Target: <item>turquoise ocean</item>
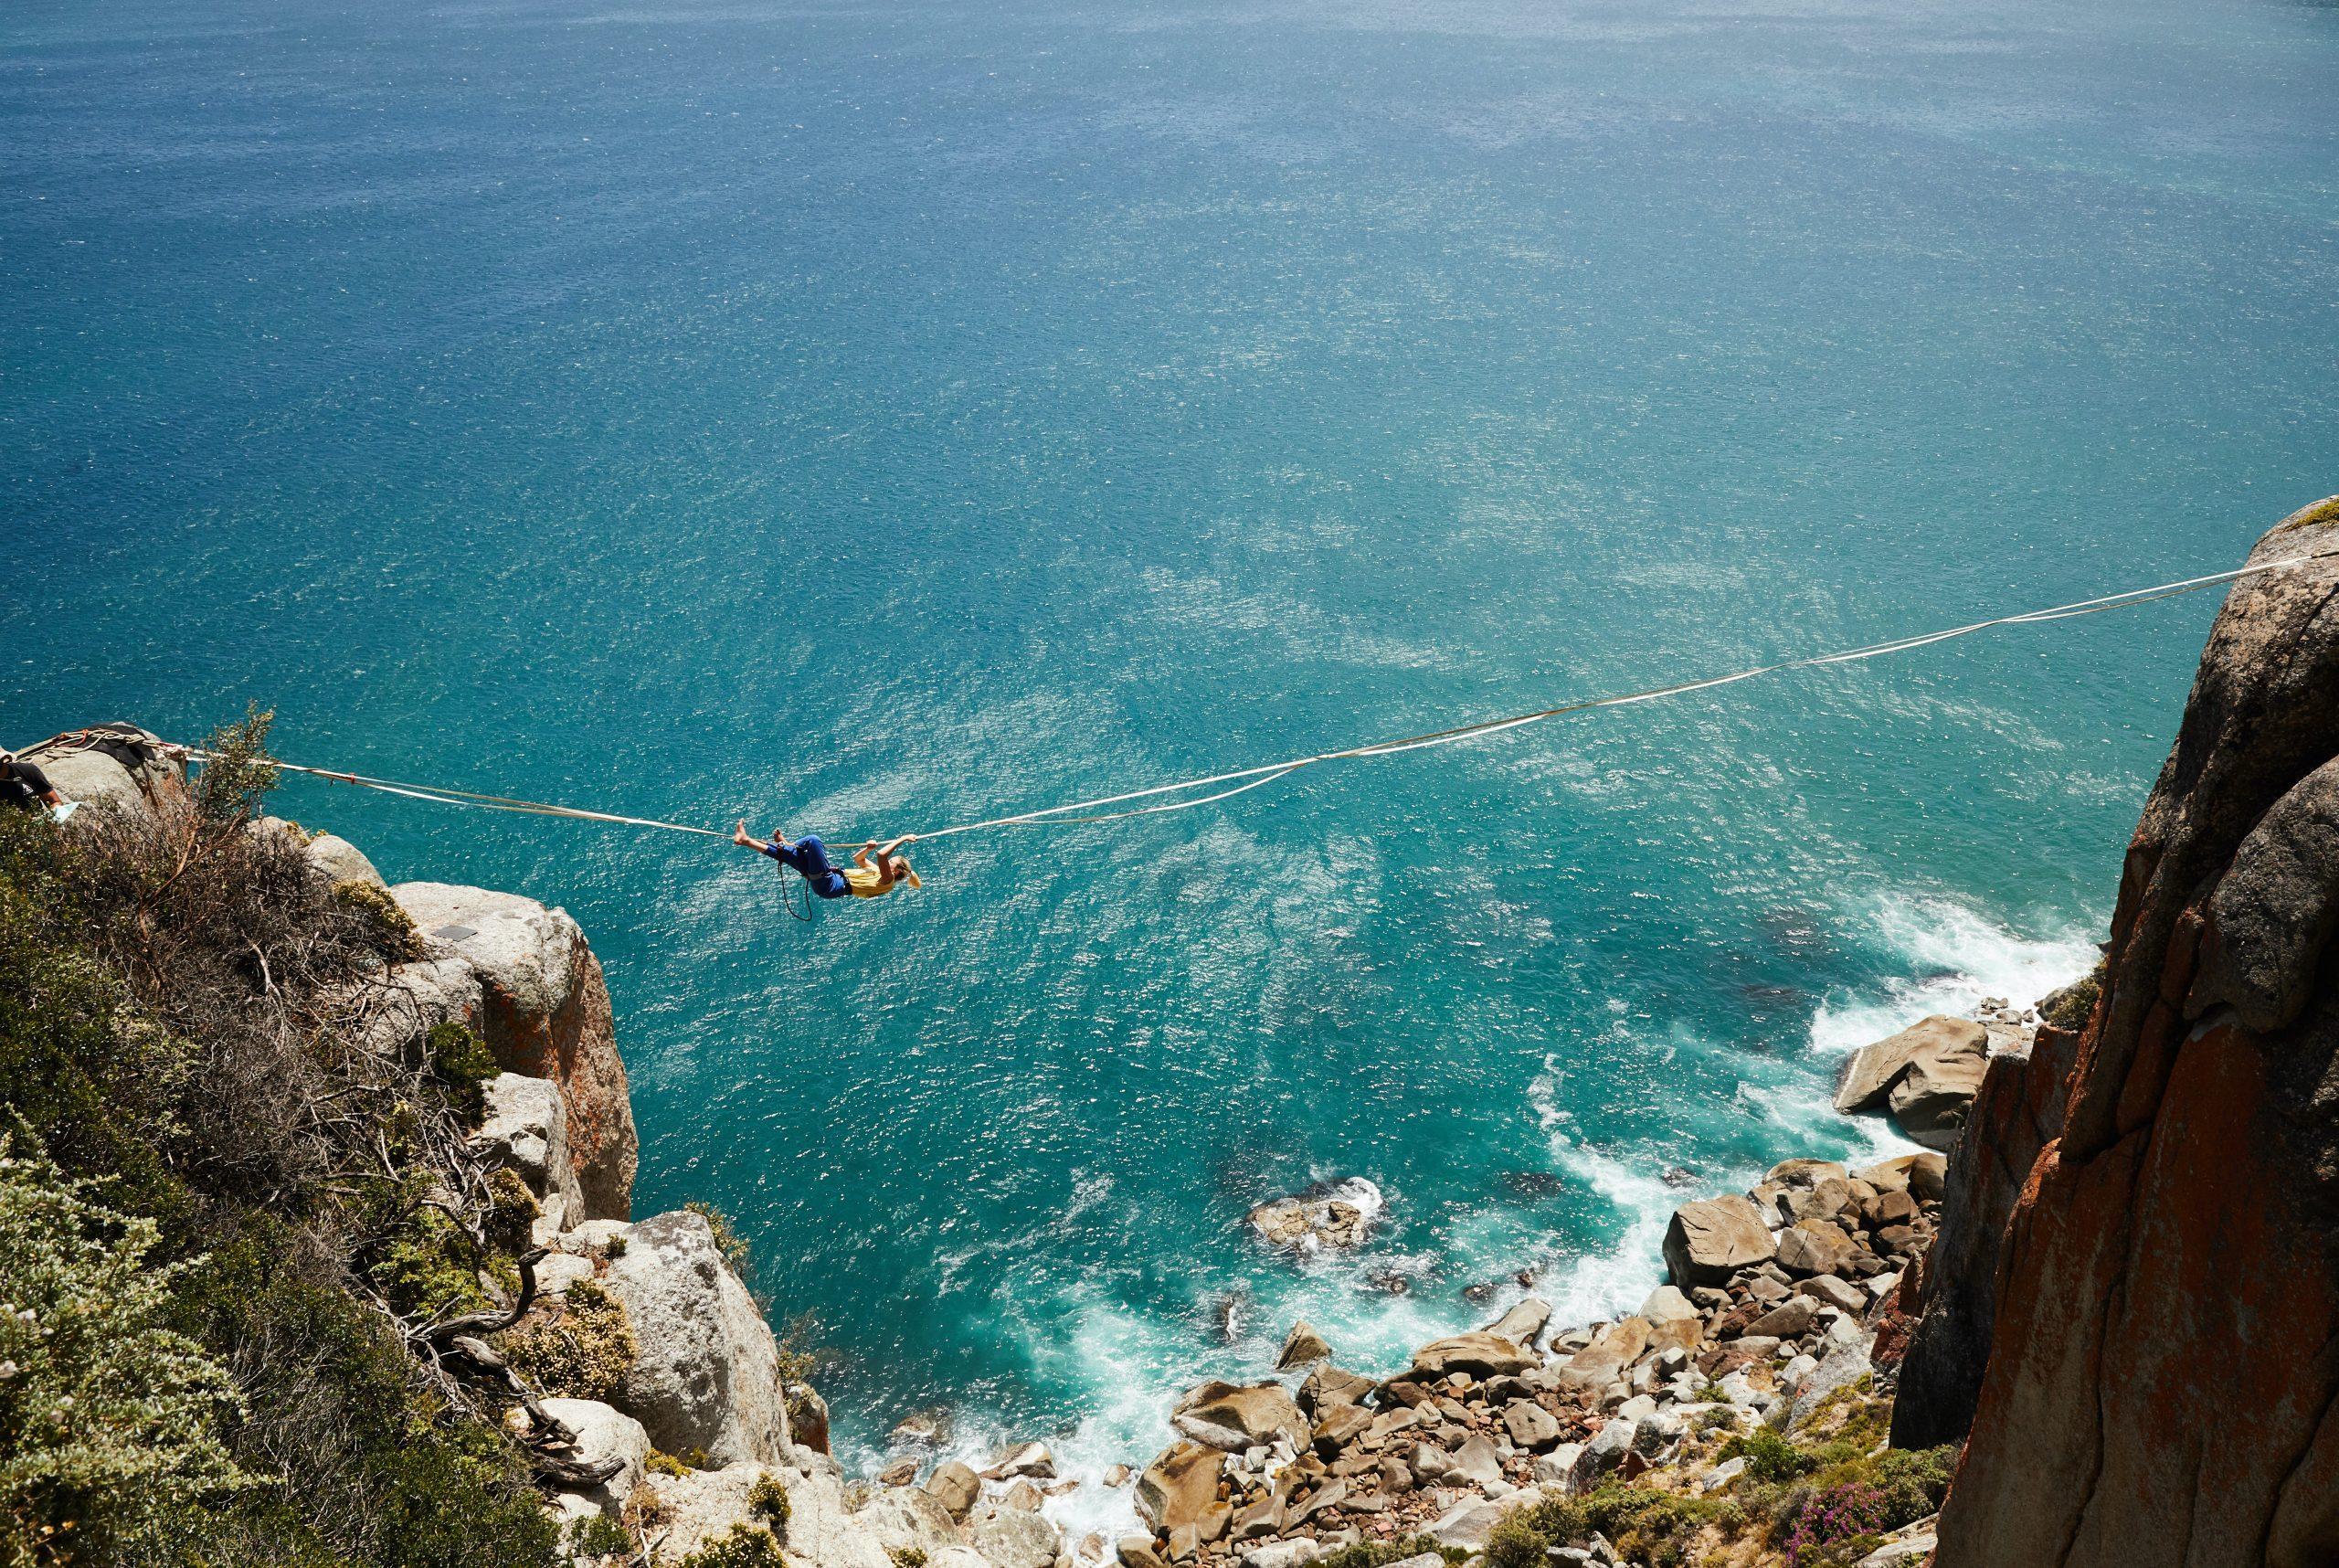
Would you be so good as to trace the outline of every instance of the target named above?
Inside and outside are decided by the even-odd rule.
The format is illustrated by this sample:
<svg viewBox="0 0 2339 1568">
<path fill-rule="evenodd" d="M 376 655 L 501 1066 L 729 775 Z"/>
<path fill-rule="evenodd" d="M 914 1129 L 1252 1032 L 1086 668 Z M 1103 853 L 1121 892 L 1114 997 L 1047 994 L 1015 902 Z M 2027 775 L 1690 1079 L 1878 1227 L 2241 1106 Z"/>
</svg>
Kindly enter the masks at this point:
<svg viewBox="0 0 2339 1568">
<path fill-rule="evenodd" d="M 937 825 L 2228 567 L 2274 519 L 2339 482 L 2339 7 L 2272 0 L 1079 3 L 471 0 L 448 4 L 15 0 L 0 16 L 0 736 L 125 715 L 185 739 L 262 701 L 287 758 L 706 824 L 859 835 Z M 810 1313 L 844 1456 L 865 1464 L 910 1410 L 951 1407 L 960 1448 L 1034 1435 L 1087 1471 L 1152 1452 L 1170 1393 L 1207 1373 L 1259 1373 L 1299 1315 L 1368 1372 L 1536 1287 L 1578 1318 L 1638 1301 L 1681 1193 L 1739 1187 L 1771 1160 L 1893 1147 L 1825 1106 L 1842 1052 L 1929 1010 L 2038 994 L 2090 962 L 2133 821 L 2179 715 L 2215 595 L 1577 718 L 1449 750 L 1318 770 L 1216 807 L 1099 830 L 965 837 L 921 853 L 924 892 L 790 919 L 770 864 L 709 840 L 448 810 L 296 780 L 277 809 L 358 841 L 392 878 L 480 883 L 567 907 L 605 961 L 644 1140 L 637 1213 L 706 1199 L 736 1217 L 777 1320 Z M 1346 1176 L 1378 1184 L 1382 1224 L 1359 1255 L 1297 1265 L 1245 1240 L 1247 1204 Z M 1092 1488 L 1054 1506 L 1100 1522 L 1117 1505 Z"/>
</svg>

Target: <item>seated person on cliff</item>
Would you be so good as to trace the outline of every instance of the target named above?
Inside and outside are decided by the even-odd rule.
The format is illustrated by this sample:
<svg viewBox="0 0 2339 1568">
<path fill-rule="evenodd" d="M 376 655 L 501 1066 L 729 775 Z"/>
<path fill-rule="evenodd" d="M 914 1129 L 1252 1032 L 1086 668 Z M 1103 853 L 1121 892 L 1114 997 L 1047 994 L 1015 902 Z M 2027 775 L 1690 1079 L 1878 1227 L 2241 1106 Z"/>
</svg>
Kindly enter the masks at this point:
<svg viewBox="0 0 2339 1568">
<path fill-rule="evenodd" d="M 65 802 L 41 768 L 32 763 L 17 759 L 13 753 L 0 748 L 0 803 L 26 810 L 61 808 Z"/>
<path fill-rule="evenodd" d="M 813 894 L 827 899 L 848 897 L 877 898 L 905 883 L 915 889 L 923 885 L 906 858 L 894 852 L 915 836 L 905 834 L 880 845 L 871 840 L 859 848 L 850 867 L 837 867 L 831 860 L 825 844 L 817 837 L 810 834 L 791 842 L 777 832 L 767 842 L 748 834 L 743 819 L 735 829 L 734 843 L 757 850 L 802 874 Z"/>
</svg>

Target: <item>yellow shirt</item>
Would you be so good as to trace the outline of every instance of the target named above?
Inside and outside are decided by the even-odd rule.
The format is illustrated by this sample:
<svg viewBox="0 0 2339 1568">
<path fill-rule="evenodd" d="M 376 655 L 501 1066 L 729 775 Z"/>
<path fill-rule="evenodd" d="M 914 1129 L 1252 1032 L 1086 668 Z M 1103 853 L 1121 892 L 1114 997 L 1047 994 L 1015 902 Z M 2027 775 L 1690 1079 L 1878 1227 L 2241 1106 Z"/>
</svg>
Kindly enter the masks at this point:
<svg viewBox="0 0 2339 1568">
<path fill-rule="evenodd" d="M 847 866 L 841 869 L 851 895 L 857 897 L 872 898 L 883 895 L 891 891 L 891 885 L 885 884 L 875 867 Z"/>
</svg>

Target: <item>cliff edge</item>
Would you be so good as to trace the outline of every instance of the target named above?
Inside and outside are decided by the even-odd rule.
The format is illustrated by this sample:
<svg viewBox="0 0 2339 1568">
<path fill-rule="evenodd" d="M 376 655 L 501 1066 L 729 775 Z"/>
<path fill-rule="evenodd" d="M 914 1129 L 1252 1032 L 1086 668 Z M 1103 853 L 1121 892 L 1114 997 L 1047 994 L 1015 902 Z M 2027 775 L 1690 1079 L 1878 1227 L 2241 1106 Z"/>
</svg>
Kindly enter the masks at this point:
<svg viewBox="0 0 2339 1568">
<path fill-rule="evenodd" d="M 1966 1449 L 1939 1525 L 1940 1568 L 2047 1564 L 2066 1568 L 2261 1563 L 2289 1568 L 2339 1563 L 2339 967 L 2329 955 L 2339 919 L 2339 497 L 2300 511 L 2264 535 L 2250 561 L 2308 560 L 2236 585 L 2213 628 L 2177 737 L 2127 853 L 2099 998 L 2069 1046 L 2067 1093 L 2055 1095 L 2053 1062 L 2006 1077 L 1953 1164 L 1966 1213 L 1944 1221 L 1943 1248 L 1964 1227 L 1956 1280 L 1935 1293 L 1924 1377 L 1953 1420 L 1960 1361 L 1986 1350 Z"/>
</svg>

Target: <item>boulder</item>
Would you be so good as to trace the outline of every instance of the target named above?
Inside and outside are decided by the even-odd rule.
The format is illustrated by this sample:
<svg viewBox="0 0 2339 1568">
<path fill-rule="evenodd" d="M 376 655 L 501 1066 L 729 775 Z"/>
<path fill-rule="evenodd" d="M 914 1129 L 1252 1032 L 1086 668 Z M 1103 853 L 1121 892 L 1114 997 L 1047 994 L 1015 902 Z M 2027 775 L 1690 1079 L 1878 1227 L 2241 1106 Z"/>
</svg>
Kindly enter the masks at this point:
<svg viewBox="0 0 2339 1568">
<path fill-rule="evenodd" d="M 1116 1558 L 1121 1568 L 1167 1568 L 1166 1561 L 1159 1552 L 1151 1537 L 1148 1536 L 1123 1537 L 1115 1543 Z"/>
<path fill-rule="evenodd" d="M 1570 1491 L 1578 1492 L 1588 1490 L 1603 1476 L 1617 1467 L 1633 1448 L 1636 1432 L 1635 1424 L 1630 1420 L 1613 1416 L 1584 1444 L 1571 1476 Z"/>
<path fill-rule="evenodd" d="M 1674 1213 L 1662 1245 L 1673 1285 L 1679 1288 L 1726 1284 L 1738 1270 L 1763 1262 L 1775 1255 L 1772 1234 L 1753 1203 L 1744 1196 L 1730 1195 L 1688 1203 Z"/>
<path fill-rule="evenodd" d="M 1245 1386 L 1213 1381 L 1188 1392 L 1171 1411 L 1171 1425 L 1182 1435 L 1202 1445 L 1232 1454 L 1286 1439 L 1295 1452 L 1308 1446 L 1312 1430 L 1289 1393 L 1281 1385 L 1271 1383 Z"/>
<path fill-rule="evenodd" d="M 1311 1325 L 1302 1320 L 1294 1323 L 1275 1363 L 1277 1371 L 1293 1370 L 1317 1362 L 1328 1361 L 1332 1353 L 1330 1347 Z"/>
<path fill-rule="evenodd" d="M 1802 1221 L 1780 1234 L 1777 1242 L 1777 1255 L 1780 1265 L 1792 1274 L 1801 1276 L 1842 1274 L 1859 1250 L 1843 1229 L 1827 1221 Z"/>
<path fill-rule="evenodd" d="M 994 1568 L 1051 1568 L 1063 1551 L 1062 1536 L 1056 1527 L 1037 1512 L 1012 1507 L 981 1510 L 968 1524 L 973 1545 Z"/>
<path fill-rule="evenodd" d="M 541 1402 L 545 1413 L 575 1435 L 573 1457 L 584 1464 L 597 1466 L 615 1458 L 623 1467 L 601 1486 L 583 1494 L 602 1513 L 615 1516 L 642 1479 L 651 1448 L 649 1436 L 640 1423 L 602 1402 L 549 1397 Z"/>
<path fill-rule="evenodd" d="M 1746 1334 L 1750 1336 L 1768 1336 L 1783 1340 L 1798 1338 L 1813 1326 L 1819 1309 L 1819 1303 L 1809 1296 L 1795 1295 L 1756 1318 L 1747 1326 Z"/>
<path fill-rule="evenodd" d="M 1871 1373 L 1874 1369 L 1863 1341 L 1857 1340 L 1834 1345 L 1813 1367 L 1797 1374 L 1790 1383 L 1792 1400 L 1786 1422 L 1789 1430 L 1807 1419 L 1828 1395 Z"/>
<path fill-rule="evenodd" d="M 963 1462 L 953 1460 L 938 1466 L 928 1478 L 925 1489 L 945 1510 L 953 1521 L 964 1521 L 981 1492 L 980 1479 L 973 1469 Z"/>
<path fill-rule="evenodd" d="M 1033 1477 L 1052 1480 L 1057 1473 L 1052 1454 L 1044 1445 L 1037 1442 L 1026 1442 L 1011 1446 L 1000 1451 L 979 1473 L 980 1478 L 987 1481 L 1002 1481 L 1022 1477 Z"/>
<path fill-rule="evenodd" d="M 1487 1329 L 1487 1332 L 1525 1347 L 1532 1345 L 1550 1319 L 1552 1308 L 1549 1302 L 1538 1297 L 1527 1297 L 1513 1306 Z"/>
<path fill-rule="evenodd" d="M 1215 1500 L 1225 1461 L 1222 1452 L 1191 1441 L 1180 1441 L 1157 1456 L 1138 1478 L 1135 1490 L 1136 1506 L 1140 1515 L 1159 1531 L 1165 1532 L 1181 1526 L 1193 1526 Z"/>
<path fill-rule="evenodd" d="M 565 1108 L 557 1088 L 550 1081 L 506 1072 L 482 1085 L 485 1111 L 482 1125 L 471 1139 L 472 1148 L 492 1163 L 510 1169 L 520 1176 L 548 1213 L 564 1224 L 583 1215 L 585 1201 L 567 1147 Z"/>
<path fill-rule="evenodd" d="M 1855 1316 L 1865 1312 L 1869 1303 L 1868 1296 L 1858 1287 L 1831 1275 L 1821 1275 L 1800 1281 L 1794 1289 L 1798 1295 L 1806 1296 L 1836 1308 L 1842 1312 Z"/>
<path fill-rule="evenodd" d="M 937 1494 L 930 1487 L 893 1489 L 867 1501 L 853 1518 L 889 1553 L 907 1548 L 928 1552 L 961 1542 L 958 1519 L 952 1514 L 949 1502 L 964 1495 L 946 1483 L 951 1500 Z"/>
<path fill-rule="evenodd" d="M 1560 1425 L 1552 1414 L 1532 1401 L 1516 1400 L 1505 1406 L 1501 1419 L 1514 1446 L 1524 1450 L 1540 1451 L 1555 1446 L 1562 1433 Z"/>
<path fill-rule="evenodd" d="M 1241 1558 L 1242 1568 L 1300 1568 L 1323 1554 L 1316 1539 L 1307 1536 L 1298 1536 L 1264 1543 L 1245 1552 Z"/>
<path fill-rule="evenodd" d="M 1988 1035 L 1984 1024 L 1966 1019 L 1934 1014 L 1888 1038 L 1860 1048 L 1845 1063 L 1834 1099 L 1835 1109 L 1847 1115 L 1882 1108 L 1904 1075 L 1921 1065 L 1931 1071 L 1945 1064 L 1970 1058 L 1977 1065 L 1986 1056 Z"/>
<path fill-rule="evenodd" d="M 589 1217 L 626 1217 L 639 1154 L 625 1069 L 615 1043 L 609 1000 L 598 962 L 576 923 L 566 913 L 513 895 L 442 884 L 406 882 L 390 890 L 424 936 L 463 959 L 479 978 L 478 1012 L 470 1021 L 502 1066 L 516 1074 L 549 1079 L 559 1086 L 566 1110 L 567 1141 Z"/>
<path fill-rule="evenodd" d="M 1632 1316 L 1601 1331 L 1586 1348 L 1577 1352 L 1559 1371 L 1558 1384 L 1561 1393 L 1597 1391 L 1622 1376 L 1625 1370 L 1646 1352 L 1652 1330 L 1646 1319 Z"/>
<path fill-rule="evenodd" d="M 1906 1136 L 1930 1149 L 1945 1151 L 1955 1145 L 1983 1080 L 1989 1061 L 1985 1049 L 1913 1059 L 1890 1089 L 1888 1101 L 1894 1122 Z"/>
<path fill-rule="evenodd" d="M 1329 1406 L 1340 1404 L 1361 1404 L 1372 1392 L 1375 1385 L 1371 1380 L 1341 1370 L 1327 1362 L 1317 1365 L 1301 1385 L 1297 1401 L 1302 1410 L 1320 1419 Z"/>
<path fill-rule="evenodd" d="M 789 1436 L 774 1335 L 753 1299 L 723 1256 L 704 1216 L 675 1211 L 629 1226 L 622 1253 L 610 1260 L 602 1282 L 623 1303 L 633 1328 L 639 1351 L 613 1402 L 640 1421 L 659 1449 L 678 1454 L 699 1448 L 717 1467 L 746 1461 L 777 1461 L 788 1455 Z"/>
<path fill-rule="evenodd" d="M 1501 1456 L 1493 1444 L 1483 1436 L 1473 1435 L 1454 1454 L 1454 1474 L 1476 1486 L 1486 1487 L 1503 1479 Z"/>
<path fill-rule="evenodd" d="M 90 818 L 143 819 L 151 817 L 164 793 L 185 798 L 184 779 L 176 765 L 157 758 L 143 765 L 133 762 L 130 765 L 103 750 L 69 747 L 61 738 L 23 747 L 19 755 L 43 770 L 53 787 L 67 801 L 79 803 Z"/>
<path fill-rule="evenodd" d="M 386 885 L 368 857 L 350 842 L 331 833 L 321 833 L 305 843 L 302 853 L 320 876 L 330 885 L 354 882 L 386 891 Z"/>
<path fill-rule="evenodd" d="M 1703 1314 L 1678 1288 L 1669 1284 L 1657 1287 L 1644 1302 L 1637 1315 L 1650 1323 L 1653 1328 L 1681 1319 L 1699 1319 Z"/>
<path fill-rule="evenodd" d="M 1417 1350 L 1406 1379 L 1419 1383 L 1433 1383 L 1458 1372 L 1482 1377 L 1518 1374 L 1540 1365 L 1537 1356 L 1515 1341 L 1485 1330 L 1436 1340 Z"/>
<path fill-rule="evenodd" d="M 1482 1550 L 1501 1520 L 1515 1504 L 1467 1496 L 1451 1507 L 1428 1526 L 1424 1533 L 1438 1544 L 1474 1552 Z"/>
</svg>

